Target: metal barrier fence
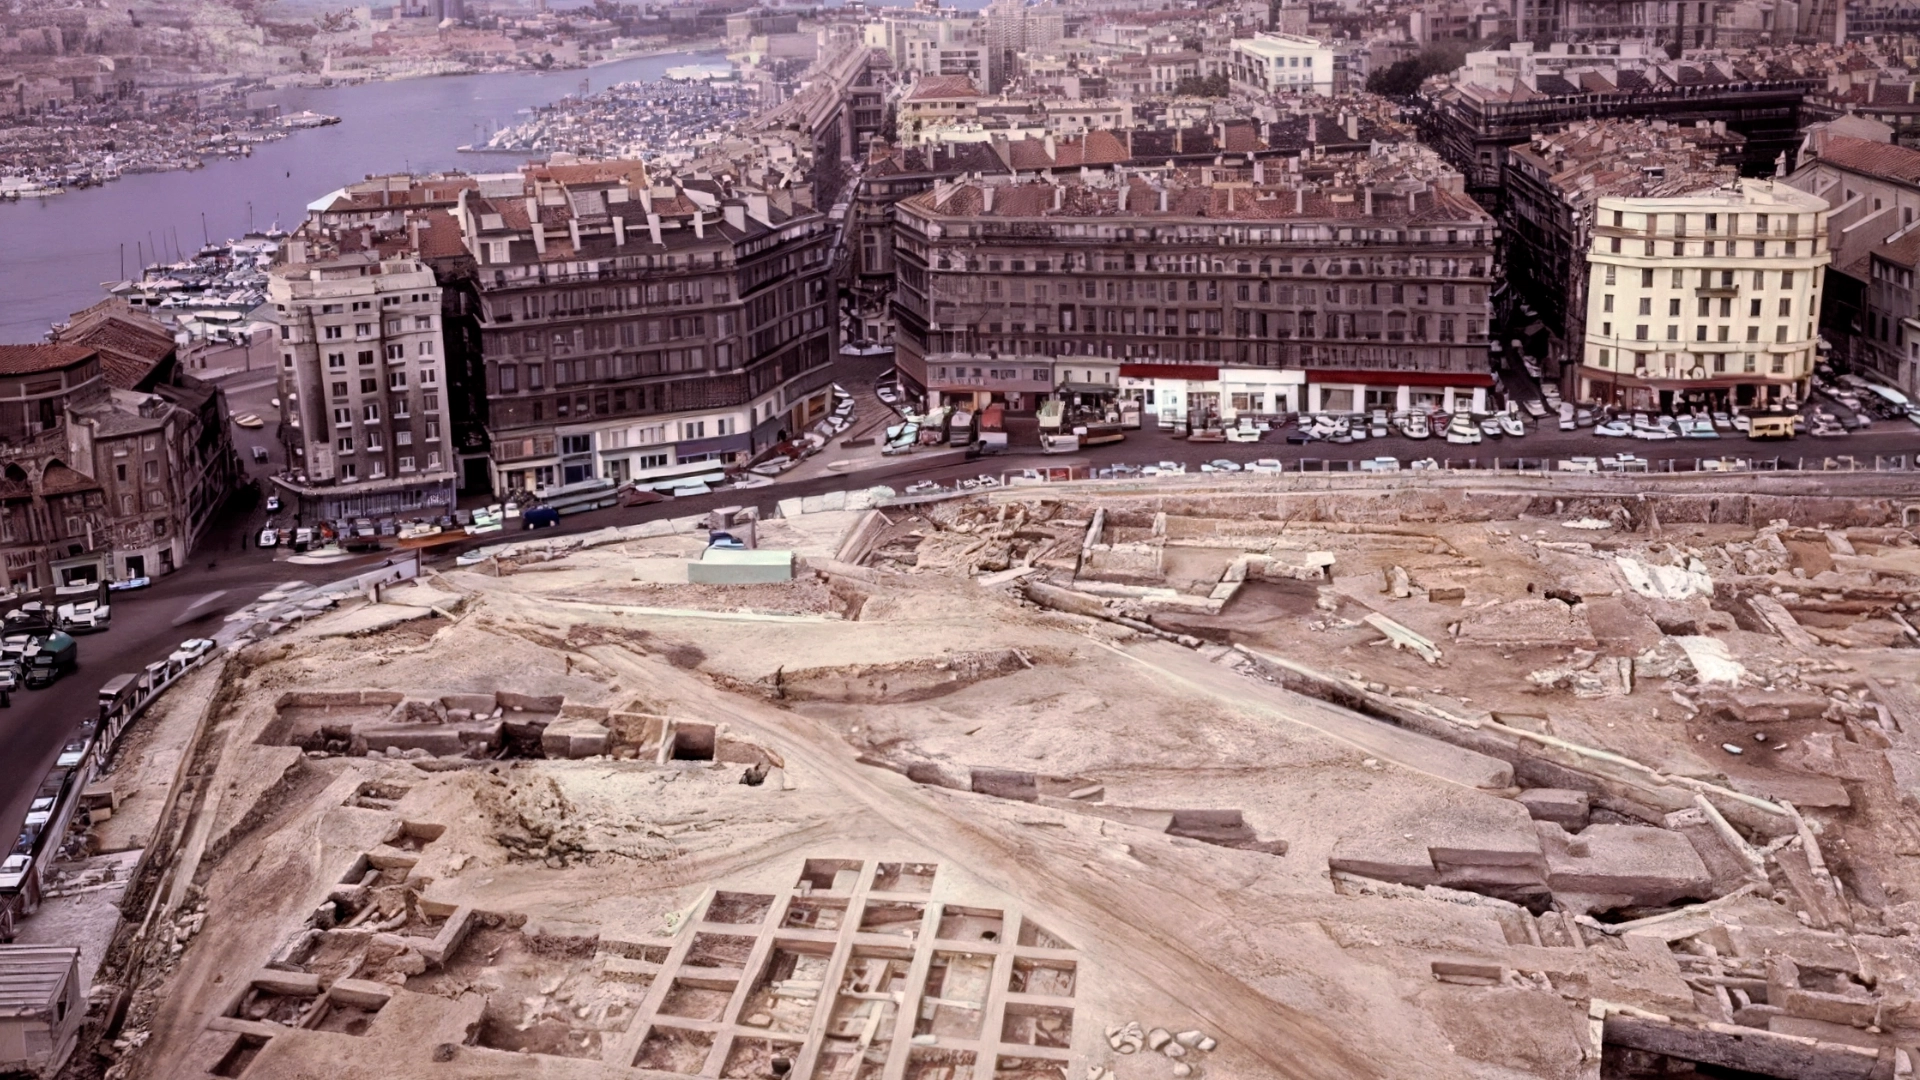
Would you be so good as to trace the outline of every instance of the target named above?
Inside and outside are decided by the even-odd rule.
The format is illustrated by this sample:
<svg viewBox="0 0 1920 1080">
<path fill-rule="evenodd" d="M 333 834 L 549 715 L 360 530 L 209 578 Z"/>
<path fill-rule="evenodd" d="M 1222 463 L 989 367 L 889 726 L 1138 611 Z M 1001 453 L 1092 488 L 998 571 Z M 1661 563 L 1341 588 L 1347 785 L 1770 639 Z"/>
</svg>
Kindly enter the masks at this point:
<svg viewBox="0 0 1920 1080">
<path fill-rule="evenodd" d="M 1240 470 L 1145 472 L 1146 466 L 1078 466 L 1008 470 L 1001 474 L 1002 486 L 1093 480 L 1135 481 L 1208 475 L 1223 478 L 1291 473 L 1388 473 L 1429 471 L 1480 471 L 1494 473 L 1636 473 L 1659 474 L 1765 472 L 1920 472 L 1920 455 L 1895 455 L 1804 457 L 1645 458 L 1630 454 L 1604 456 L 1481 458 L 1429 458 L 1404 460 L 1387 456 L 1359 459 L 1300 458 L 1251 469 L 1242 461 Z"/>
</svg>

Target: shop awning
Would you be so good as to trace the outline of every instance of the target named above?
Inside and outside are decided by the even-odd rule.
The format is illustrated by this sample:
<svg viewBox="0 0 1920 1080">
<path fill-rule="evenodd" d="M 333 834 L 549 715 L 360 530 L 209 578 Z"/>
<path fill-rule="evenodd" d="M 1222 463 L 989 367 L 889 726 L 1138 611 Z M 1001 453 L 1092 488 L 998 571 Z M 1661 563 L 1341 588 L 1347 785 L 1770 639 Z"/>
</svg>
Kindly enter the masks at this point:
<svg viewBox="0 0 1920 1080">
<path fill-rule="evenodd" d="M 1216 381 L 1219 376 L 1219 366 L 1215 365 L 1168 363 L 1123 363 L 1120 368 L 1120 377 L 1142 379 L 1162 379 L 1204 381 Z"/>
<path fill-rule="evenodd" d="M 1390 386 L 1455 387 L 1491 387 L 1494 379 L 1490 373 L 1464 372 L 1458 373 L 1417 371 L 1308 369 L 1307 383 L 1336 383 Z"/>
<path fill-rule="evenodd" d="M 1056 387 L 1057 392 L 1084 394 L 1116 394 L 1119 388 L 1113 384 L 1074 382 L 1063 382 Z"/>
<path fill-rule="evenodd" d="M 1677 391 L 1729 389 L 1741 386 L 1792 386 L 1792 379 L 1770 379 L 1757 375 L 1726 375 L 1709 378 L 1687 379 L 1659 379 L 1643 377 L 1582 365 L 1581 374 L 1597 383 L 1657 390 Z"/>
</svg>

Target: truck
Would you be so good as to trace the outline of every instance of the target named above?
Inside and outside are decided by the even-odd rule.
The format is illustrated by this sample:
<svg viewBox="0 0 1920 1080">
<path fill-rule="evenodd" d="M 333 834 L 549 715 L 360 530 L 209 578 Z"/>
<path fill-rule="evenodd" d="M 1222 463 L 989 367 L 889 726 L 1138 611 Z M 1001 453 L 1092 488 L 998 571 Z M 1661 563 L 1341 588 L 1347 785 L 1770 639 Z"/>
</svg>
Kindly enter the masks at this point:
<svg viewBox="0 0 1920 1080">
<path fill-rule="evenodd" d="M 24 682 L 30 688 L 40 688 L 50 685 L 63 675 L 77 668 L 77 643 L 66 633 L 57 631 L 43 638 L 39 639 L 25 653 L 26 672 Z"/>
<path fill-rule="evenodd" d="M 999 402 L 987 406 L 980 414 L 978 434 L 976 442 L 984 447 L 990 446 L 1003 449 L 1007 446 L 1008 438 L 1005 429 L 1005 406 Z"/>
</svg>

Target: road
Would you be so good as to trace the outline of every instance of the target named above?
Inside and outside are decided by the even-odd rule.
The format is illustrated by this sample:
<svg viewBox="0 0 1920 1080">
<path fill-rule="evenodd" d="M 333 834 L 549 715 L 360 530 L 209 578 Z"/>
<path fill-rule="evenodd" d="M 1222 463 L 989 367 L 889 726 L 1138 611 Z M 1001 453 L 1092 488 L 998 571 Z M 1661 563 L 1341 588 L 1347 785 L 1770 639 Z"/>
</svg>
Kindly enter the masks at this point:
<svg viewBox="0 0 1920 1080">
<path fill-rule="evenodd" d="M 232 501 L 214 521 L 184 568 L 144 590 L 112 594 L 113 617 L 109 631 L 78 636 L 78 669 L 45 689 L 14 691 L 8 708 L 0 709 L 0 793 L 0 837 L 18 837 L 33 794 L 79 722 L 96 713 L 98 688 L 118 674 L 134 672 L 169 653 L 188 637 L 210 637 L 221 626 L 223 617 L 279 584 L 296 580 L 316 582 L 343 578 L 378 555 L 319 567 L 303 567 L 277 560 L 249 543 L 264 515 L 245 495 Z M 242 393 L 235 394 L 234 412 L 263 411 L 275 374 L 270 370 L 234 377 Z M 255 475 L 264 475 L 270 467 L 253 465 L 248 445 L 257 442 L 278 451 L 264 436 L 267 430 L 235 433 L 243 458 Z"/>
</svg>

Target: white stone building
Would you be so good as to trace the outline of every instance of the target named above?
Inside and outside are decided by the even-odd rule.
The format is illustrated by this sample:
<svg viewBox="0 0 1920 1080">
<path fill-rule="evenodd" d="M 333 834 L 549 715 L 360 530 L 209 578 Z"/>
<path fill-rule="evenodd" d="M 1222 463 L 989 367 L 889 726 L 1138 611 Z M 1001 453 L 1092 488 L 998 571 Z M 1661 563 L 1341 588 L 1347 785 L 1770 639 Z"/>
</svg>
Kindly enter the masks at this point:
<svg viewBox="0 0 1920 1080">
<path fill-rule="evenodd" d="M 1589 257 L 1586 335 L 1576 391 L 1580 399 L 1665 411 L 1700 405 L 1768 408 L 1788 399 L 1803 400 L 1816 355 L 1818 312 L 1828 263 L 1827 200 L 1769 180 L 1743 179 L 1732 185 L 1673 197 L 1605 198 L 1598 200 Z"/>
<path fill-rule="evenodd" d="M 1332 94 L 1335 88 L 1334 50 L 1314 39 L 1288 34 L 1260 33 L 1251 38 L 1235 39 L 1229 43 L 1228 74 L 1231 82 L 1245 89 L 1266 92 L 1292 91 Z"/>
</svg>

